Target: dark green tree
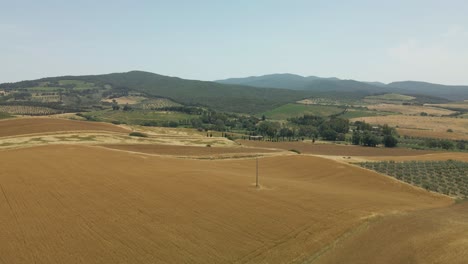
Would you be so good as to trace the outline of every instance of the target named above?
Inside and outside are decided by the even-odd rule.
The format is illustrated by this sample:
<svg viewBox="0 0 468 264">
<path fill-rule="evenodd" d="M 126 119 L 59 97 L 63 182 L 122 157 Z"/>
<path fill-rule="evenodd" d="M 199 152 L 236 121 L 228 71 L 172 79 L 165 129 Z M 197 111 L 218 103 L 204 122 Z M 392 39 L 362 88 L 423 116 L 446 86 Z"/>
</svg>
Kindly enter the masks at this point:
<svg viewBox="0 0 468 264">
<path fill-rule="evenodd" d="M 383 138 L 383 143 L 385 147 L 390 147 L 388 148 L 396 147 L 398 143 L 398 142 L 397 138 L 391 135 L 385 135 Z"/>
</svg>

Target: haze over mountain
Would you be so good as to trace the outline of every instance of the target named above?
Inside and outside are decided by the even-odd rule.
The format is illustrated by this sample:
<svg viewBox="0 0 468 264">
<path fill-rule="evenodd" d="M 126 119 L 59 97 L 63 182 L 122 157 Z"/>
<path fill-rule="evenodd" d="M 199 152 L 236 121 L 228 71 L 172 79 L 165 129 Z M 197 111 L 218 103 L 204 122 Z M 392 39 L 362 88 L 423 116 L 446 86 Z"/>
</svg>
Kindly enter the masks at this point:
<svg viewBox="0 0 468 264">
<path fill-rule="evenodd" d="M 468 86 L 459 86 L 443 85 L 424 82 L 409 81 L 386 84 L 379 82 L 364 82 L 352 80 L 343 80 L 335 77 L 327 78 L 312 76 L 305 77 L 293 74 L 269 74 L 269 75 L 245 77 L 246 78 L 233 78 L 222 80 L 218 80 L 215 82 L 226 84 L 232 84 L 245 85 L 254 87 L 275 88 L 321 92 L 328 91 L 342 92 L 344 91 L 348 92 L 357 91 L 374 93 L 391 92 L 411 94 L 419 94 L 439 97 L 452 100 L 468 99 Z"/>
<path fill-rule="evenodd" d="M 78 92 L 64 86 L 56 85 L 61 81 L 79 81 L 92 84 L 91 88 L 85 88 L 76 100 L 79 107 L 82 99 L 92 98 L 98 102 L 110 93 L 119 94 L 126 94 L 130 92 L 137 92 L 151 98 L 158 97 L 168 98 L 178 103 L 189 106 L 204 106 L 216 110 L 227 112 L 250 113 L 261 113 L 275 108 L 285 104 L 312 97 L 340 99 L 361 99 L 369 95 L 388 93 L 398 93 L 410 95 L 421 95 L 426 98 L 426 102 L 442 102 L 446 99 L 456 101 L 468 99 L 468 86 L 450 86 L 419 82 L 397 82 L 388 84 L 361 82 L 353 80 L 343 80 L 336 78 L 324 78 L 312 76 L 307 77 L 291 74 L 276 74 L 254 77 L 229 79 L 214 82 L 182 79 L 141 71 L 132 71 L 123 73 L 115 73 L 99 75 L 67 76 L 44 78 L 36 80 L 0 84 L 0 89 L 22 91 L 28 91 L 36 87 L 45 86 L 71 94 Z M 84 94 L 87 89 L 90 94 Z M 92 107 L 91 101 L 88 106 Z"/>
</svg>

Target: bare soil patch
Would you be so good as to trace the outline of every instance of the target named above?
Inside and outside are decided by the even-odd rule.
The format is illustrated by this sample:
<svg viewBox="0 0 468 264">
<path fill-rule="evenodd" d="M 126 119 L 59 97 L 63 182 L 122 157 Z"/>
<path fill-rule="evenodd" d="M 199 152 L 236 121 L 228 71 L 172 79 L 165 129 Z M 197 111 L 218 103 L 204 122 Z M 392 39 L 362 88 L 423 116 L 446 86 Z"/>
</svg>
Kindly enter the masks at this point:
<svg viewBox="0 0 468 264">
<path fill-rule="evenodd" d="M 71 145 L 54 145 L 1 151 L 2 169 L 0 173 L 0 259 L 5 263 L 242 263 L 300 263 L 330 245 L 344 234 L 363 224 L 371 217 L 399 212 L 447 206 L 452 203 L 451 199 L 419 189 L 367 170 L 316 157 L 296 155 L 260 158 L 260 177 L 261 189 L 254 189 L 255 159 L 214 161 L 165 158 L 126 152 L 114 151 L 99 147 Z M 427 241 L 417 240 L 417 246 L 424 246 Z M 378 237 L 384 241 L 394 241 L 390 238 Z M 405 252 L 415 252 L 410 246 Z"/>
</svg>

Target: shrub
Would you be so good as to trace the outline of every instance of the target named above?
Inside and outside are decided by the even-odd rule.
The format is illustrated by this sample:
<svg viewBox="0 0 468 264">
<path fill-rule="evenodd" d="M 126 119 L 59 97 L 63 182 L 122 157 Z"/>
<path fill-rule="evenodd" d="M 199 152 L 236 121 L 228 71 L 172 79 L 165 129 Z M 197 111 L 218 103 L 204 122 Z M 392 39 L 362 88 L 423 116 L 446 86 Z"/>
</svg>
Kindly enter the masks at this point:
<svg viewBox="0 0 468 264">
<path fill-rule="evenodd" d="M 139 137 L 149 137 L 145 134 L 140 132 L 132 132 L 128 135 L 130 136 Z"/>
<path fill-rule="evenodd" d="M 294 152 L 298 154 L 300 154 L 302 153 L 298 150 L 294 149 L 290 149 L 289 151 Z"/>
</svg>

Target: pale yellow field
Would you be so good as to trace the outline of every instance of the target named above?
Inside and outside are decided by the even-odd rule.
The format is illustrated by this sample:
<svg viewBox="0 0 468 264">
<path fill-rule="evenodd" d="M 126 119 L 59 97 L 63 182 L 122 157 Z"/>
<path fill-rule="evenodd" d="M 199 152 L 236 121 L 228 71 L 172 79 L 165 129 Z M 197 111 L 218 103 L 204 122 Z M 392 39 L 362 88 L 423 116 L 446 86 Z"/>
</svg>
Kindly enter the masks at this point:
<svg viewBox="0 0 468 264">
<path fill-rule="evenodd" d="M 434 107 L 426 106 L 403 105 L 397 104 L 377 104 L 375 105 L 371 105 L 367 106 L 368 109 L 373 110 L 389 112 L 393 112 L 400 113 L 406 115 L 419 115 L 424 112 L 430 115 L 440 116 L 452 114 L 456 112 L 446 109 Z"/>
<path fill-rule="evenodd" d="M 364 121 L 368 123 L 382 125 L 387 124 L 390 126 L 398 128 L 400 134 L 404 135 L 426 137 L 450 138 L 463 139 L 468 139 L 468 119 L 460 118 L 435 117 L 423 116 L 388 115 L 390 116 L 369 117 L 365 117 L 352 119 L 352 121 Z M 452 129 L 454 132 L 447 132 L 448 129 Z"/>
<path fill-rule="evenodd" d="M 446 108 L 444 107 L 448 108 L 463 109 L 468 110 L 468 101 L 463 101 L 465 102 L 460 102 L 444 104 L 427 104 L 427 106 L 432 106 Z"/>
</svg>

